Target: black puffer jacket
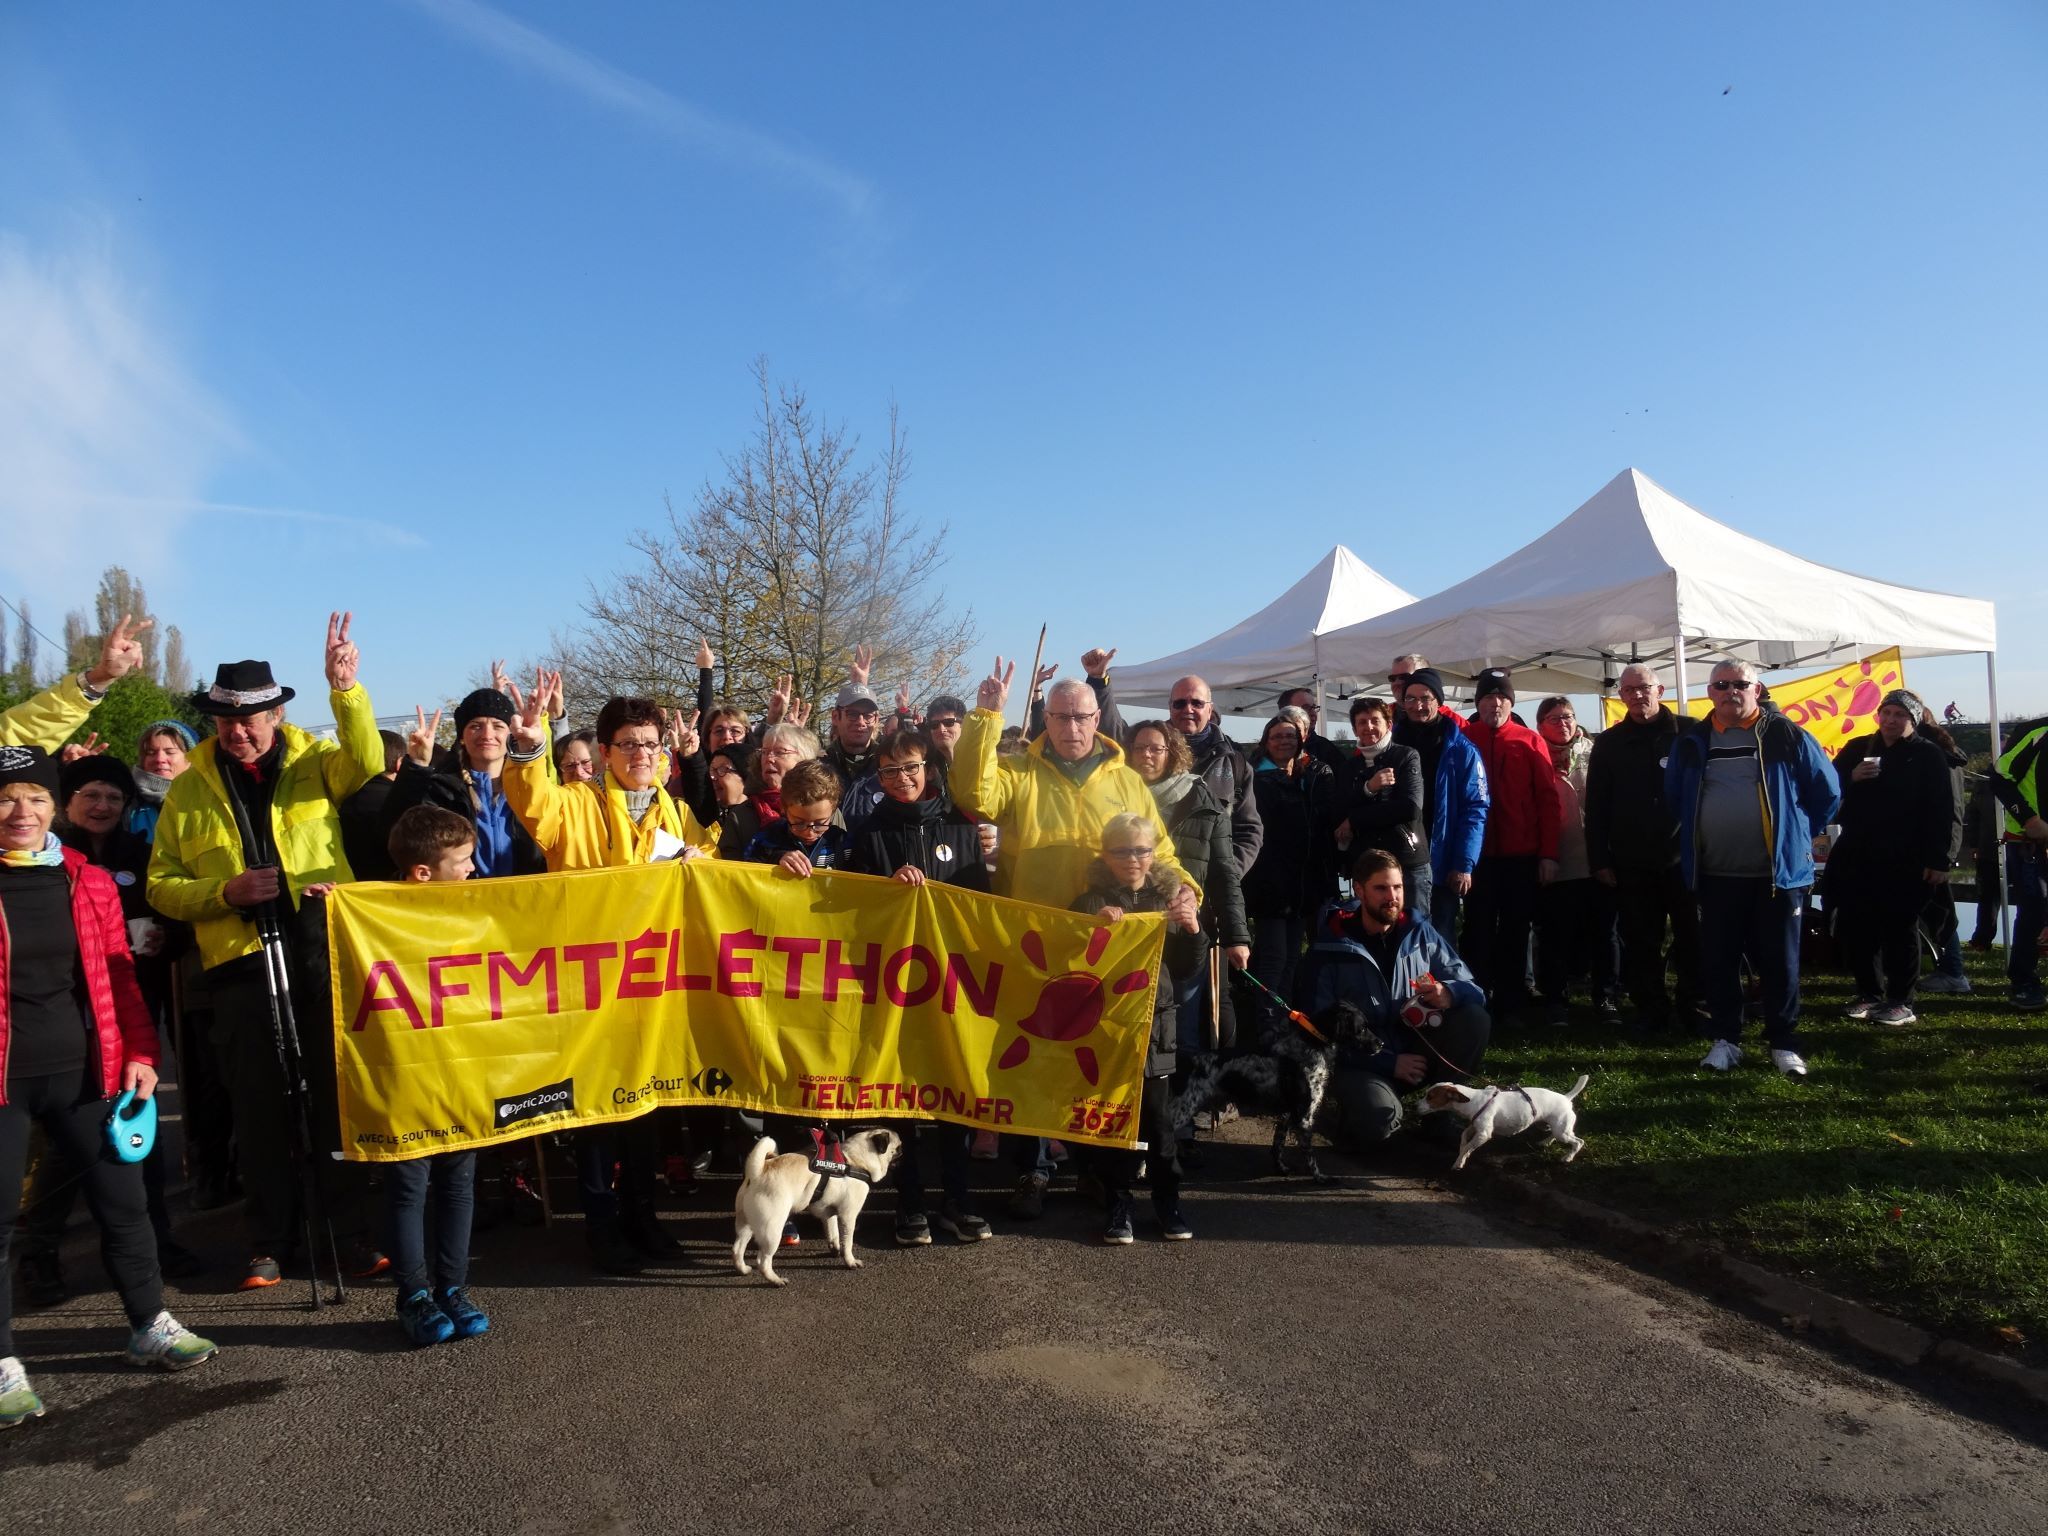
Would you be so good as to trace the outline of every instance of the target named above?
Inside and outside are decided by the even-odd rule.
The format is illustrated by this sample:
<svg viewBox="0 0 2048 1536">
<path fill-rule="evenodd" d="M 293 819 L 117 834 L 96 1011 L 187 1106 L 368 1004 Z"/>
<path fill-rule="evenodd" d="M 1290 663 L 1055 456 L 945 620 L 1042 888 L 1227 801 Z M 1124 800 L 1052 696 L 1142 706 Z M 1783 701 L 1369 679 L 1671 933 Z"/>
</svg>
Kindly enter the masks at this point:
<svg viewBox="0 0 2048 1536">
<path fill-rule="evenodd" d="M 1348 820 L 1352 832 L 1348 848 L 1338 855 L 1345 866 L 1365 849 L 1379 849 L 1395 856 L 1406 870 L 1430 865 L 1430 843 L 1423 817 L 1424 791 L 1422 759 L 1416 749 L 1387 739 L 1369 753 L 1363 749 L 1345 763 L 1335 797 L 1335 812 L 1330 830 Z M 1397 780 L 1391 788 L 1368 790 L 1365 784 L 1382 769 L 1393 769 Z"/>
<path fill-rule="evenodd" d="M 1665 801 L 1665 763 L 1677 740 L 1680 722 L 1669 706 L 1660 706 L 1657 717 L 1643 724 L 1626 717 L 1594 736 L 1583 803 L 1590 868 L 1652 873 L 1679 862 L 1677 821 Z"/>
<path fill-rule="evenodd" d="M 1917 732 L 1887 746 L 1877 733 L 1856 737 L 1845 746 L 1834 761 L 1843 796 L 1836 816 L 1842 831 L 1827 860 L 1831 888 L 1851 871 L 1951 869 L 1962 845 L 1962 816 L 1955 784 L 1957 774 L 1948 754 L 1934 741 Z M 1873 757 L 1883 765 L 1879 778 L 1860 782 L 1854 775 L 1857 765 Z"/>
<path fill-rule="evenodd" d="M 992 887 L 981 853 L 976 823 L 944 799 L 926 799 L 906 804 L 886 797 L 851 829 L 851 848 L 843 867 L 856 872 L 887 877 L 906 865 L 918 866 L 930 880 L 985 892 Z"/>
<path fill-rule="evenodd" d="M 1232 844 L 1230 816 L 1200 781 L 1194 782 L 1172 811 L 1160 809 L 1174 843 L 1173 851 L 1184 871 L 1204 891 L 1203 934 L 1172 933 L 1168 939 L 1169 959 L 1177 971 L 1192 975 L 1194 966 L 1206 963 L 1205 952 L 1210 939 L 1225 946 L 1249 945 L 1251 937 Z"/>
<path fill-rule="evenodd" d="M 1165 913 L 1179 883 L 1173 876 L 1155 868 L 1144 887 L 1135 892 L 1122 885 L 1099 858 L 1089 866 L 1089 885 L 1071 905 L 1071 911 L 1092 915 L 1105 907 L 1116 907 L 1125 912 Z M 1146 1068 L 1147 1077 L 1165 1076 L 1175 1071 L 1178 1030 L 1175 997 L 1174 932 L 1170 925 L 1155 996 L 1154 1014 Z"/>
<path fill-rule="evenodd" d="M 424 768 L 409 758 L 404 758 L 380 811 L 378 833 L 380 842 L 387 844 L 391 830 L 406 810 L 424 803 L 445 809 L 474 822 L 479 810 L 476 793 L 458 755 L 450 751 L 437 754 L 434 768 Z M 508 814 L 513 875 L 547 873 L 546 857 L 517 816 Z"/>
<path fill-rule="evenodd" d="M 1284 771 L 1260 766 L 1262 759 L 1254 763 L 1252 782 L 1264 835 L 1258 857 L 1241 882 L 1244 907 L 1249 918 L 1311 916 L 1336 892 L 1325 839 L 1335 797 L 1335 775 L 1323 763 L 1314 760 L 1291 776 Z"/>
</svg>

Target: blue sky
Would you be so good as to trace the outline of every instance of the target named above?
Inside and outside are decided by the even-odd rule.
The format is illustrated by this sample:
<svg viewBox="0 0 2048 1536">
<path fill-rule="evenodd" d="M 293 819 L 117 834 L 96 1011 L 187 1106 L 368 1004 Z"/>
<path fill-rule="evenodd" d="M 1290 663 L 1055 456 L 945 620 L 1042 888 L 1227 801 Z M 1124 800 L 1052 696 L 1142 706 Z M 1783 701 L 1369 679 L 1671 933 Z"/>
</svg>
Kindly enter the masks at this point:
<svg viewBox="0 0 2048 1536">
<path fill-rule="evenodd" d="M 53 634 L 111 558 L 135 570 L 201 665 L 254 652 L 314 696 L 325 612 L 352 606 L 380 714 L 459 691 L 489 655 L 536 656 L 671 493 L 683 502 L 749 432 L 755 356 L 874 442 L 896 401 L 916 454 L 911 509 L 952 529 L 949 588 L 976 611 L 986 653 L 1114 643 L 1127 661 L 1179 649 L 1265 603 L 1339 540 L 1413 592 L 1448 586 L 1543 530 L 1629 464 L 1744 532 L 1870 575 L 2000 602 L 2002 704 L 2048 711 L 2048 659 L 2027 577 L 2043 482 L 2048 19 L 2025 2 L 1928 6 L 572 6 L 440 0 L 177 7 L 109 2 L 0 11 L 0 586 Z M 1913 664 L 1928 696 L 1982 710 L 1983 666 L 1977 659 Z"/>
</svg>

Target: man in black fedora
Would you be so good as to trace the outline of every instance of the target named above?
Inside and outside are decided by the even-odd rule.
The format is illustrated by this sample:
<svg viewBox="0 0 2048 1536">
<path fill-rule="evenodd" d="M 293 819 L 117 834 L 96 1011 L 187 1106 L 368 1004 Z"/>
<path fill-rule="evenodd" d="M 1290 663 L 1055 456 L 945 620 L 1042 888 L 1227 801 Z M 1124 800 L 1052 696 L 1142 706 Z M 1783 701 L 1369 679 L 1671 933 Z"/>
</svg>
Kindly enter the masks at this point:
<svg viewBox="0 0 2048 1536">
<path fill-rule="evenodd" d="M 356 680 L 360 653 L 349 637 L 350 615 L 330 614 L 325 663 L 338 740 L 326 742 L 283 720 L 294 691 L 275 682 L 269 662 L 248 660 L 221 665 L 212 686 L 193 695 L 194 707 L 215 719 L 215 735 L 191 752 L 189 770 L 174 781 L 162 805 L 147 885 L 152 907 L 195 928 L 214 1031 L 233 1100 L 250 1251 L 244 1290 L 275 1284 L 298 1231 L 299 1168 L 293 1158 L 291 1106 L 276 1050 L 256 912 L 274 902 L 294 961 L 292 996 L 313 1096 L 315 1137 L 333 1135 L 333 1074 L 330 1066 L 324 915 L 318 897 L 353 877 L 343 850 L 339 805 L 384 769 L 384 751 L 368 695 Z"/>
</svg>

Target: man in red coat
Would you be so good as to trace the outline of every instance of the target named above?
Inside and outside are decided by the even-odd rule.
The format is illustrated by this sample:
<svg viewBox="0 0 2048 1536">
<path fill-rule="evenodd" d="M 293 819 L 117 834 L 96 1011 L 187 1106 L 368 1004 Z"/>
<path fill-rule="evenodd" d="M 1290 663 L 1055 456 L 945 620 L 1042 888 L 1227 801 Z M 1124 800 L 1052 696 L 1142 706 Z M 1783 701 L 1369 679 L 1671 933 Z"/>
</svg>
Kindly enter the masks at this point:
<svg viewBox="0 0 2048 1536">
<path fill-rule="evenodd" d="M 1485 992 L 1496 1020 L 1523 1009 L 1529 1004 L 1528 953 L 1537 890 L 1556 876 L 1561 811 L 1547 749 L 1538 734 L 1510 718 L 1516 697 L 1511 676 L 1505 669 L 1489 668 L 1476 676 L 1474 714 L 1463 727 L 1484 763 L 1491 797 L 1481 857 L 1475 866 L 1459 950 Z"/>
</svg>

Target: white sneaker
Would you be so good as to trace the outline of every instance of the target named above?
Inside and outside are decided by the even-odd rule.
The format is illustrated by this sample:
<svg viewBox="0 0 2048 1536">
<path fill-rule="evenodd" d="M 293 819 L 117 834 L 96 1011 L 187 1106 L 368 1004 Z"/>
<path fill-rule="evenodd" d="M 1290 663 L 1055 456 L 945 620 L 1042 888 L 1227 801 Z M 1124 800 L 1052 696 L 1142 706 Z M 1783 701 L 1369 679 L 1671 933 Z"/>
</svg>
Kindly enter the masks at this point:
<svg viewBox="0 0 2048 1536">
<path fill-rule="evenodd" d="M 1917 984 L 1917 989 L 1921 994 L 1940 995 L 1970 995 L 1973 989 L 1967 977 L 1936 974 L 1921 978 Z"/>
<path fill-rule="evenodd" d="M 1708 1053 L 1700 1062 L 1700 1066 L 1723 1072 L 1731 1070 L 1742 1060 L 1743 1052 L 1740 1046 L 1728 1040 L 1716 1040 Z"/>
<path fill-rule="evenodd" d="M 1808 1072 L 1807 1063 L 1798 1053 L 1790 1050 L 1774 1049 L 1771 1054 L 1774 1065 L 1782 1075 L 1792 1078 L 1804 1079 Z"/>
</svg>

